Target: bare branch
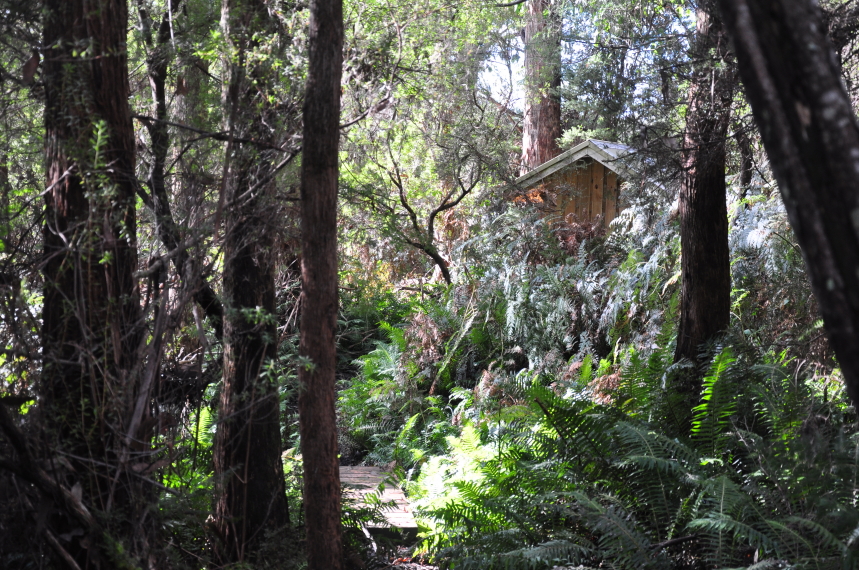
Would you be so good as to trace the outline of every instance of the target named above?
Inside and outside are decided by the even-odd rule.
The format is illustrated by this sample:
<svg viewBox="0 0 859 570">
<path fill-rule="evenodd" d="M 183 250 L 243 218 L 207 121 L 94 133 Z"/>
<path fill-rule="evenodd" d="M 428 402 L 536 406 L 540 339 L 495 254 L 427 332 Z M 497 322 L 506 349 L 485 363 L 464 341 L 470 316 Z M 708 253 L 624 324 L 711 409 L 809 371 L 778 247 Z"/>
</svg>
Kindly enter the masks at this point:
<svg viewBox="0 0 859 570">
<path fill-rule="evenodd" d="M 132 117 L 140 121 L 150 129 L 149 123 L 159 123 L 204 135 L 200 138 L 210 138 L 224 142 L 231 142 L 243 144 L 251 144 L 261 148 L 273 150 L 280 152 L 289 152 L 289 149 L 284 149 L 278 146 L 248 138 L 231 137 L 229 133 L 224 131 L 218 132 L 211 132 L 182 124 L 138 114 L 132 114 Z"/>
</svg>

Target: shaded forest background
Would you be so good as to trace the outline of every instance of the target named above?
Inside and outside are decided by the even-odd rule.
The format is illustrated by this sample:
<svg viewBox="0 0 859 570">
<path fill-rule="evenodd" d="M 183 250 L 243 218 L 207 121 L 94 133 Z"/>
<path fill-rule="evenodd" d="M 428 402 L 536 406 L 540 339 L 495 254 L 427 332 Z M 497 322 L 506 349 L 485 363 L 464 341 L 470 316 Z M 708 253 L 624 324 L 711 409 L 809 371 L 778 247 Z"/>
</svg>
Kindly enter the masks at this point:
<svg viewBox="0 0 859 570">
<path fill-rule="evenodd" d="M 856 190 L 859 3 L 735 0 L 450 2 L 446 0 L 222 0 L 0 0 L 0 568 L 382 568 L 389 560 L 365 531 L 387 508 L 341 498 L 337 465 L 383 465 L 411 499 L 421 530 L 409 553 L 444 568 L 852 568 L 859 565 L 859 417 L 859 197 Z M 564 189 L 540 187 L 538 203 L 523 199 L 518 176 L 589 138 L 629 144 L 632 176 L 620 189 L 626 208 L 611 222 L 551 214 Z"/>
</svg>

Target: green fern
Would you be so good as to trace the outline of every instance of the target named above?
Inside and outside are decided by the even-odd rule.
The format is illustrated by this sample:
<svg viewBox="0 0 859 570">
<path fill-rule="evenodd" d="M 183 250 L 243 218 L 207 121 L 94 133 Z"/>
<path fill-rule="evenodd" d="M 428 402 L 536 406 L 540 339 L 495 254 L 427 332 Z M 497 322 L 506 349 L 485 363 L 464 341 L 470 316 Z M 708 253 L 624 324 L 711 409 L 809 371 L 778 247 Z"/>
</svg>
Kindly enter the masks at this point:
<svg viewBox="0 0 859 570">
<path fill-rule="evenodd" d="M 725 440 L 725 435 L 731 428 L 730 418 L 736 410 L 737 387 L 729 373 L 736 360 L 730 347 L 726 347 L 714 358 L 709 370 L 702 382 L 701 404 L 693 408 L 693 418 L 691 431 L 694 437 L 705 446 L 713 445 L 709 450 L 715 457 L 723 451 Z"/>
</svg>

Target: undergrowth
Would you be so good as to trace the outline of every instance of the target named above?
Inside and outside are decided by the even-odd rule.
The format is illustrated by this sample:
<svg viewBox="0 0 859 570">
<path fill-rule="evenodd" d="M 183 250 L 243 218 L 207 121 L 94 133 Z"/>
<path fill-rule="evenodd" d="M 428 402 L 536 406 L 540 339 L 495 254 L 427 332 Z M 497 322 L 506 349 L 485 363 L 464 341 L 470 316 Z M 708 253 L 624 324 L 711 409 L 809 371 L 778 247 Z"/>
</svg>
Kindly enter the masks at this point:
<svg viewBox="0 0 859 570">
<path fill-rule="evenodd" d="M 343 381 L 338 407 L 343 439 L 354 461 L 397 467 L 420 518 L 420 552 L 445 568 L 851 568 L 857 566 L 859 442 L 855 411 L 847 405 L 838 371 L 819 332 L 819 318 L 778 199 L 760 193 L 736 199 L 732 207 L 732 324 L 723 338 L 702 348 L 702 368 L 673 359 L 679 288 L 679 242 L 675 220 L 645 199 L 623 211 L 608 234 L 577 229 L 575 242 L 526 211 L 512 208 L 482 223 L 453 253 L 470 269 L 449 288 L 399 296 L 393 318 L 382 318 L 352 366 L 355 373 Z M 698 379 L 700 403 L 692 409 L 669 388 L 679 375 Z"/>
<path fill-rule="evenodd" d="M 556 565 L 625 568 L 696 568 L 764 566 L 806 568 L 851 568 L 856 564 L 855 537 L 859 514 L 854 507 L 859 443 L 854 412 L 843 404 L 843 394 L 823 394 L 818 388 L 821 379 L 790 374 L 790 361 L 777 360 L 749 367 L 725 348 L 716 354 L 705 381 L 701 402 L 688 438 L 672 438 L 640 414 L 590 400 L 563 398 L 537 381 L 528 389 L 529 414 L 513 422 L 488 422 L 468 427 L 460 438 L 451 438 L 448 457 L 431 460 L 412 488 L 426 525 L 422 547 L 444 566 L 454 568 L 550 568 Z M 738 381 L 753 401 L 751 406 L 739 406 Z"/>
</svg>

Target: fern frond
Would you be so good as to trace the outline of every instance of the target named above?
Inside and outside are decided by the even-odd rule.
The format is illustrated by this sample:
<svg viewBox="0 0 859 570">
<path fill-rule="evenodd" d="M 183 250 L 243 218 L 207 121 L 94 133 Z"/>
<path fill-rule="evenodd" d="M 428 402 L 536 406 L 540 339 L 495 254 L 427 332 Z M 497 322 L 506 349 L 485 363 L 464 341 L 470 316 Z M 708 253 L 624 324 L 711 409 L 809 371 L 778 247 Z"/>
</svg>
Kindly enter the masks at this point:
<svg viewBox="0 0 859 570">
<path fill-rule="evenodd" d="M 693 408 L 693 418 L 691 431 L 694 437 L 704 445 L 712 445 L 711 449 L 714 454 L 721 453 L 723 446 L 725 433 L 731 428 L 730 418 L 736 410 L 735 400 L 737 395 L 728 373 L 731 367 L 737 361 L 729 347 L 725 347 L 715 358 L 709 370 L 702 382 L 701 404 Z"/>
</svg>

